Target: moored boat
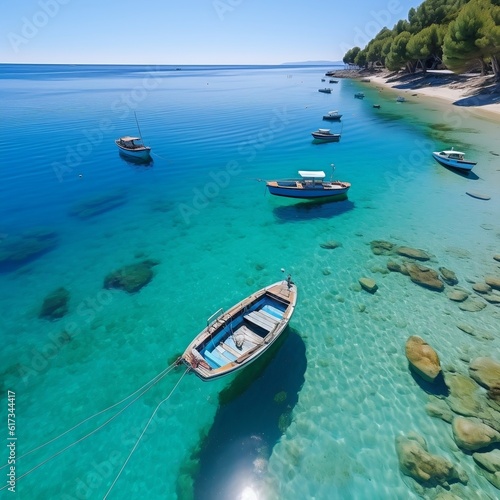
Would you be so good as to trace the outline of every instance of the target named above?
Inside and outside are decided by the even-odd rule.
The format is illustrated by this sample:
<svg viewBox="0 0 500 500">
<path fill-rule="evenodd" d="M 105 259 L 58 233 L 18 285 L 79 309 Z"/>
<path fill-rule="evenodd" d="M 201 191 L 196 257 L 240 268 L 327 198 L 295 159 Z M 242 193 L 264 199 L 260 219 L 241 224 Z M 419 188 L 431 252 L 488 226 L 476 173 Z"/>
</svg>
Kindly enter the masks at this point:
<svg viewBox="0 0 500 500">
<path fill-rule="evenodd" d="M 225 312 L 221 309 L 209 318 L 206 326 L 194 339 L 188 346 L 181 357 L 181 361 L 193 372 L 204 381 L 214 380 L 242 369 L 254 361 L 267 351 L 282 334 L 291 318 L 296 304 L 297 296 L 297 288 L 288 275 L 288 278 L 261 289 L 242 300 Z"/>
<path fill-rule="evenodd" d="M 150 159 L 151 148 L 143 144 L 140 137 L 125 136 L 115 140 L 115 143 L 119 149 L 120 153 L 136 159 L 145 160 Z"/>
<path fill-rule="evenodd" d="M 365 96 L 366 95 L 362 92 L 358 92 L 354 94 L 354 97 L 359 99 L 363 99 Z"/>
<path fill-rule="evenodd" d="M 324 115 L 323 114 L 323 119 L 325 120 L 336 121 L 340 120 L 342 116 L 336 109 L 335 111 L 331 111 Z"/>
<path fill-rule="evenodd" d="M 329 83 L 333 84 L 337 84 L 338 82 L 338 80 L 331 79 L 330 78 Z"/>
<path fill-rule="evenodd" d="M 293 179 L 274 180 L 265 182 L 270 194 L 284 197 L 306 199 L 314 199 L 336 197 L 345 197 L 351 185 L 347 182 L 331 180 L 327 181 L 324 180 L 326 175 L 324 171 L 301 171 L 297 172 L 301 178 Z"/>
<path fill-rule="evenodd" d="M 476 162 L 468 161 L 464 159 L 465 153 L 457 151 L 452 149 L 438 152 L 433 152 L 432 154 L 435 160 L 443 166 L 459 170 L 465 171 L 469 171 L 478 163 Z"/>
<path fill-rule="evenodd" d="M 322 88 L 317 90 L 320 92 L 323 93 L 330 93 L 333 91 L 329 88 Z"/>
<path fill-rule="evenodd" d="M 337 133 L 331 133 L 330 129 L 325 129 L 321 128 L 316 131 L 312 133 L 313 138 L 317 140 L 333 142 L 334 141 L 339 141 L 341 136 L 341 134 Z"/>
<path fill-rule="evenodd" d="M 398 102 L 406 102 L 406 98 L 402 96 L 398 96 L 396 100 Z"/>
</svg>

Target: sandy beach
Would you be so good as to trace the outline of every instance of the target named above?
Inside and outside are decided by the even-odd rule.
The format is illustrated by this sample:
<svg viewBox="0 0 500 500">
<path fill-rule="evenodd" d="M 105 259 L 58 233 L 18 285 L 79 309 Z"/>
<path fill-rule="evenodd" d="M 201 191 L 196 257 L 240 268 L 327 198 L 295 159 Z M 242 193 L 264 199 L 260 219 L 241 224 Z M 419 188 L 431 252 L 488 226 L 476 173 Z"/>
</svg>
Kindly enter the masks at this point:
<svg viewBox="0 0 500 500">
<path fill-rule="evenodd" d="M 406 74 L 396 74 L 385 70 L 377 72 L 354 71 L 348 70 L 340 72 L 336 72 L 336 76 L 341 76 L 354 78 L 369 79 L 370 83 L 379 85 L 396 90 L 402 95 L 408 94 L 425 96 L 442 100 L 460 107 L 465 107 L 495 119 L 500 118 L 500 92 L 493 82 L 491 77 L 483 77 L 473 74 L 457 75 L 449 71 L 429 71 L 425 74 L 419 73 L 414 75 Z"/>
</svg>

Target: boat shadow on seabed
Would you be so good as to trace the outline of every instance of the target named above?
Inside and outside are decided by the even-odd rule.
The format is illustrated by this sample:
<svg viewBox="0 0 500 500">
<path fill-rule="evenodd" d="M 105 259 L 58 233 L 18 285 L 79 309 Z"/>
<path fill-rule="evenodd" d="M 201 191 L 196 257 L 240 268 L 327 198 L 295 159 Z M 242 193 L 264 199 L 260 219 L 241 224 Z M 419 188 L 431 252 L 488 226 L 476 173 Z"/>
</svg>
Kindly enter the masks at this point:
<svg viewBox="0 0 500 500">
<path fill-rule="evenodd" d="M 355 208 L 355 203 L 347 199 L 347 195 L 343 195 L 336 199 L 322 200 L 318 200 L 296 203 L 289 205 L 284 205 L 274 208 L 273 211 L 275 218 L 282 222 L 297 222 L 311 220 L 321 218 L 329 218 L 343 214 Z"/>
</svg>

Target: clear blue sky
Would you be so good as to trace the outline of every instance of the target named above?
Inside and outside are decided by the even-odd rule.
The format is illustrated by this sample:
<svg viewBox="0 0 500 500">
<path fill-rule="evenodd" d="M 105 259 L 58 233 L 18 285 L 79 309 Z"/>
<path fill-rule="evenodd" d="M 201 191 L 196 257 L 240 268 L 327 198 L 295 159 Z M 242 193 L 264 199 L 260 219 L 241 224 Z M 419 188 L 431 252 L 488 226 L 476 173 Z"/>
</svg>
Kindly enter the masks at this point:
<svg viewBox="0 0 500 500">
<path fill-rule="evenodd" d="M 407 18 L 408 10 L 419 5 L 422 0 L 156 0 L 133 1 L 83 0 L 14 0 L 4 6 L 0 20 L 0 62 L 29 63 L 74 63 L 183 64 L 279 64 L 284 62 L 314 60 L 341 60 L 347 50 L 356 45 L 363 47 L 383 26 L 391 27 L 400 19 Z"/>
</svg>

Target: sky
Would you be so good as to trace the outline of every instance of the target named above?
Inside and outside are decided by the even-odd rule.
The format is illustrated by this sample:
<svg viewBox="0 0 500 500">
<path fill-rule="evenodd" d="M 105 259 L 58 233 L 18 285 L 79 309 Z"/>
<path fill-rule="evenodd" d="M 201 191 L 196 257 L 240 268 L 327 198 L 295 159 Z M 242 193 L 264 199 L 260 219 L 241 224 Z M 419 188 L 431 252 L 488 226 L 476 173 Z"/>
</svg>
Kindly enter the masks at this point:
<svg viewBox="0 0 500 500">
<path fill-rule="evenodd" d="M 391 28 L 399 19 L 406 19 L 410 8 L 418 6 L 424 0 L 153 0 L 134 1 L 128 0 L 15 0 L 3 9 L 0 19 L 0 63 L 131 64 L 281 64 L 287 62 L 318 61 L 322 60 L 333 61 L 341 60 L 348 49 L 357 46 L 363 47 L 384 26 Z"/>
</svg>

